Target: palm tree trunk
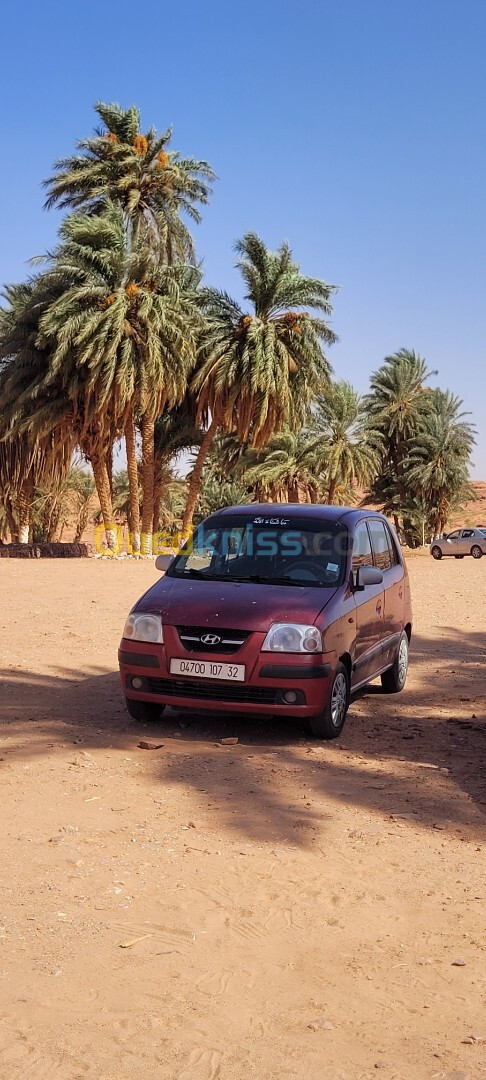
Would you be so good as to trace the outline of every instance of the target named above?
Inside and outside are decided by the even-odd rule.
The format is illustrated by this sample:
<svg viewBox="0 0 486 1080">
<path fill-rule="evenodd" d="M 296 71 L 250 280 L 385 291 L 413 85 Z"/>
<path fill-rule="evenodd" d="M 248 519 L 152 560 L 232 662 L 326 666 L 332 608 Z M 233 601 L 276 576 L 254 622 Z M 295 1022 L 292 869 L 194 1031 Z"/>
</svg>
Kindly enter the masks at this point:
<svg viewBox="0 0 486 1080">
<path fill-rule="evenodd" d="M 131 547 L 133 553 L 140 554 L 140 516 L 138 471 L 136 455 L 136 436 L 133 410 L 130 410 L 125 427 L 125 437 L 127 461 L 127 468 L 129 487 L 129 502 L 130 506 L 129 517 Z"/>
<path fill-rule="evenodd" d="M 117 541 L 117 531 L 113 521 L 113 510 L 110 483 L 106 455 L 100 454 L 95 454 L 90 458 L 104 525 L 106 533 L 106 540 L 108 548 L 113 551 L 116 547 Z"/>
<path fill-rule="evenodd" d="M 89 511 L 89 505 L 88 503 L 81 508 L 78 515 L 75 534 L 74 538 L 74 542 L 80 542 L 88 523 Z"/>
<path fill-rule="evenodd" d="M 5 503 L 5 510 L 10 537 L 10 541 L 14 543 L 18 542 L 18 526 L 15 517 L 11 501 L 8 495 L 6 496 Z"/>
<path fill-rule="evenodd" d="M 160 519 L 160 508 L 163 486 L 161 477 L 157 473 L 157 469 L 156 467 L 154 482 L 154 510 L 153 529 L 154 535 L 160 532 L 160 528 L 161 524 Z"/>
<path fill-rule="evenodd" d="M 337 480 L 337 476 L 332 476 L 330 480 L 328 491 L 328 505 L 333 505 L 338 481 Z"/>
<path fill-rule="evenodd" d="M 199 499 L 201 486 L 202 476 L 205 463 L 215 437 L 217 430 L 217 423 L 213 418 L 202 440 L 197 456 L 195 464 L 189 478 L 187 499 L 182 522 L 182 531 L 184 535 L 188 532 L 192 525 L 194 513 Z"/>
<path fill-rule="evenodd" d="M 113 443 L 110 443 L 109 449 L 106 452 L 106 467 L 109 485 L 111 500 L 113 500 Z"/>
<path fill-rule="evenodd" d="M 33 492 L 33 479 L 30 474 L 22 483 L 19 490 L 17 505 L 18 515 L 18 532 L 20 544 L 29 544 L 29 533 L 31 521 L 31 508 Z"/>
<path fill-rule="evenodd" d="M 152 537 L 154 506 L 154 461 L 155 457 L 154 446 L 154 438 L 155 422 L 153 418 L 144 414 L 141 427 L 142 435 L 142 485 L 143 489 L 142 506 L 142 520 L 141 553 L 147 555 L 152 554 Z"/>
</svg>

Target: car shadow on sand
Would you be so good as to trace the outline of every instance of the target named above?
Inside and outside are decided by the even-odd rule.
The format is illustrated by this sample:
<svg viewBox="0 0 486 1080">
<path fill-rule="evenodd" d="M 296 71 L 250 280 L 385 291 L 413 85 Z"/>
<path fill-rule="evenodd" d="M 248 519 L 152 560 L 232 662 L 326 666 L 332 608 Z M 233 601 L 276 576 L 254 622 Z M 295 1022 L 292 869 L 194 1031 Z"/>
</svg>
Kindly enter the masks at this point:
<svg viewBox="0 0 486 1080">
<path fill-rule="evenodd" d="M 163 751 L 143 759 L 151 762 L 150 784 L 178 785 L 208 795 L 218 811 L 218 824 L 255 842 L 289 841 L 297 846 L 313 845 L 333 814 L 333 804 L 342 803 L 369 810 L 385 818 L 400 816 L 426 828 L 442 827 L 477 836 L 484 830 L 486 805 L 484 684 L 485 680 L 486 634 L 470 634 L 441 626 L 435 638 L 413 638 L 411 678 L 403 694 L 387 696 L 375 685 L 353 698 L 347 723 L 340 740 L 320 744 L 293 720 L 271 720 L 206 712 L 189 714 L 168 710 L 157 724 L 136 725 L 126 713 L 117 673 L 95 668 L 80 674 L 61 667 L 46 675 L 21 670 L 0 672 L 0 768 L 10 760 L 48 753 L 52 748 L 79 740 L 85 749 L 108 748 L 135 750 L 140 739 L 165 743 Z M 220 741 L 228 736 L 238 737 L 238 745 L 226 746 Z"/>
</svg>

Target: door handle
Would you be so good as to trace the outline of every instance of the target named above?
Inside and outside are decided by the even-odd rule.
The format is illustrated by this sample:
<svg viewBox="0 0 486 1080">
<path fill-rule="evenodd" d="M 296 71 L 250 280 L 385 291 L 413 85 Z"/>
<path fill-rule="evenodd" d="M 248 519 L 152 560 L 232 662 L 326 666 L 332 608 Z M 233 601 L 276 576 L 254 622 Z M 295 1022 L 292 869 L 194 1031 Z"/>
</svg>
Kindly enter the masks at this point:
<svg viewBox="0 0 486 1080">
<path fill-rule="evenodd" d="M 382 606 L 381 602 L 378 602 L 376 605 L 376 612 L 381 615 Z"/>
</svg>

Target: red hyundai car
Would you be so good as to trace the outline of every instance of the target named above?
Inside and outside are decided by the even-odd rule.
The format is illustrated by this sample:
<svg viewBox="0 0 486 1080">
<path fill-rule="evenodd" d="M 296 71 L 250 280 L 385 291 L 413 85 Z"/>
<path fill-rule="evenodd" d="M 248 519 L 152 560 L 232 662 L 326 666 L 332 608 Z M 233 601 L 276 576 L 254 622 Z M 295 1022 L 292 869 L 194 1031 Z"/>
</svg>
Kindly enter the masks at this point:
<svg viewBox="0 0 486 1080">
<path fill-rule="evenodd" d="M 408 575 L 397 537 L 387 520 L 379 513 L 333 506 L 268 504 L 231 507 L 213 514 L 198 526 L 190 543 L 173 558 L 160 555 L 155 564 L 166 573 L 136 604 L 127 619 L 119 652 L 121 679 L 130 716 L 140 720 L 156 720 L 167 704 L 187 708 L 305 718 L 314 735 L 331 740 L 341 732 L 352 692 L 380 676 L 384 692 L 401 692 L 406 682 L 412 615 Z"/>
</svg>

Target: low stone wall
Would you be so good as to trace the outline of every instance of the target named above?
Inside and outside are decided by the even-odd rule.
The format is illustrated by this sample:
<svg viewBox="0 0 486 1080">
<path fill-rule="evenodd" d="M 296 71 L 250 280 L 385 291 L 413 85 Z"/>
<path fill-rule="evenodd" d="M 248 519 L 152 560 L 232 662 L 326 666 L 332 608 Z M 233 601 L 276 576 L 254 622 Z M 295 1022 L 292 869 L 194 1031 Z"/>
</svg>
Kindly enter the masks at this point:
<svg viewBox="0 0 486 1080">
<path fill-rule="evenodd" d="M 69 558 L 90 557 L 95 553 L 92 544 L 71 542 L 71 543 L 5 544 L 0 544 L 0 558 Z"/>
</svg>

